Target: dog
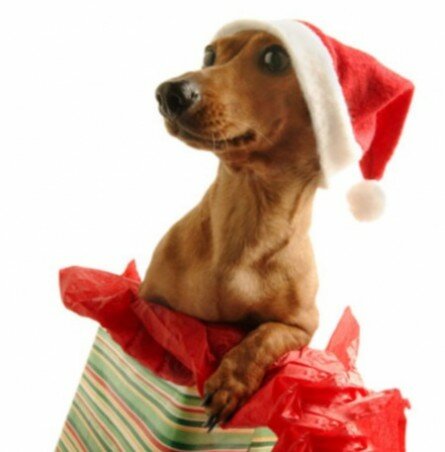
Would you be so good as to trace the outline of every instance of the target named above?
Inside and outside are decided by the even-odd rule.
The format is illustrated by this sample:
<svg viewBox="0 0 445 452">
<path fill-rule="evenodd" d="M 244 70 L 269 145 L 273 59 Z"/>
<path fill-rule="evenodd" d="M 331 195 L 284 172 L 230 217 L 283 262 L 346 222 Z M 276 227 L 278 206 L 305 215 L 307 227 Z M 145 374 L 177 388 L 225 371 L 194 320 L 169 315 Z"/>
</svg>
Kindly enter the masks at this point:
<svg viewBox="0 0 445 452">
<path fill-rule="evenodd" d="M 318 313 L 315 302 L 318 286 L 317 273 L 309 233 L 313 200 L 322 176 L 311 117 L 287 52 L 278 38 L 264 31 L 245 30 L 216 40 L 206 47 L 202 70 L 187 73 L 160 84 L 155 93 L 169 133 L 194 148 L 213 152 L 220 161 L 217 176 L 200 203 L 172 227 L 156 247 L 140 289 L 140 297 L 209 322 L 230 322 L 249 326 L 250 333 L 224 356 L 217 370 L 206 382 L 204 403 L 209 417 L 206 426 L 211 430 L 218 422 L 225 423 L 259 387 L 268 367 L 286 352 L 308 345 L 318 325 Z"/>
</svg>

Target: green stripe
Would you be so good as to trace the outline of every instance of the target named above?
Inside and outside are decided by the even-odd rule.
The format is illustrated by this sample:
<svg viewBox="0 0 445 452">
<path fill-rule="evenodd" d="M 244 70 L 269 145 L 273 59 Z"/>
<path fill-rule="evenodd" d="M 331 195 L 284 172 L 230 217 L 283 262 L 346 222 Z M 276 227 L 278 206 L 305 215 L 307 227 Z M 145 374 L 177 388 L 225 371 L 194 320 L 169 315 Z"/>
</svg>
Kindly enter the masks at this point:
<svg viewBox="0 0 445 452">
<path fill-rule="evenodd" d="M 75 451 L 77 451 L 76 452 L 80 450 L 73 441 L 70 437 L 71 436 L 69 432 L 65 432 L 65 436 L 67 440 L 68 443 L 69 441 L 69 445 L 68 449 L 70 452 Z"/>
<path fill-rule="evenodd" d="M 150 429 L 160 442 L 168 446 L 188 450 L 202 450 L 203 447 L 216 449 L 223 448 L 227 448 L 227 444 L 216 445 L 208 442 L 209 438 L 204 429 L 202 429 L 202 434 L 195 432 L 185 432 L 178 430 L 175 431 L 175 440 L 171 439 L 168 435 L 171 434 L 172 427 L 164 423 L 147 403 L 143 398 L 137 398 L 125 388 L 121 382 L 116 378 L 106 381 L 114 391 L 121 396 L 124 392 L 126 397 L 125 402 L 129 407 Z M 231 448 L 243 449 L 249 444 L 254 430 L 250 430 L 248 435 L 236 434 L 230 434 Z M 107 375 L 111 375 L 116 369 L 95 367 L 96 362 L 90 362 L 90 366 L 103 378 Z M 197 427 L 201 427 L 201 423 L 197 423 Z M 218 435 L 217 430 L 213 435 Z M 128 381 L 124 374 L 123 378 Z"/>
<path fill-rule="evenodd" d="M 131 450 L 131 446 L 128 442 L 123 433 L 122 433 L 108 416 L 87 393 L 82 386 L 78 390 L 82 395 L 88 402 L 91 409 L 101 420 L 109 429 L 116 438 L 117 442 L 123 446 L 125 450 Z"/>
<path fill-rule="evenodd" d="M 192 420 L 189 418 L 174 416 L 167 408 L 168 405 L 172 405 L 170 401 L 157 393 L 153 394 L 153 390 L 147 386 L 143 387 L 139 381 L 134 379 L 114 362 L 104 352 L 99 346 L 95 345 L 94 348 L 112 370 L 110 371 L 117 373 L 135 389 L 140 395 L 142 400 L 147 399 L 154 405 L 167 417 L 172 421 L 180 425 L 195 427 L 200 427 L 205 419 L 204 417 L 204 413 L 201 414 L 187 413 L 181 410 L 185 415 L 199 416 L 200 419 L 196 420 Z M 107 372 L 111 369 L 101 369 L 99 366 L 95 367 L 97 362 L 91 363 L 91 364 L 100 376 L 105 379 L 108 377 Z M 109 381 L 110 386 L 117 382 L 113 379 Z M 180 410 L 178 407 L 170 406 L 170 408 Z M 120 392 L 125 394 L 125 389 Z"/>
<path fill-rule="evenodd" d="M 85 422 L 76 408 L 76 405 L 74 404 L 68 417 L 71 422 L 71 425 L 76 432 L 80 438 L 84 446 L 89 449 L 88 445 L 94 445 L 94 451 L 102 451 L 107 449 L 102 445 L 102 441 L 99 437 L 99 432 L 95 431 L 90 422 L 87 421 L 86 424 L 90 427 L 89 431 L 85 425 Z"/>
<path fill-rule="evenodd" d="M 97 422 L 94 418 L 90 419 L 82 412 L 82 408 L 79 405 L 78 401 L 75 398 L 73 405 L 73 406 L 77 408 L 77 412 L 76 414 L 80 417 L 78 418 L 82 418 L 84 423 L 88 424 L 93 432 L 94 436 L 99 444 L 101 444 L 102 448 L 105 450 L 110 450 L 108 446 L 104 441 L 104 440 L 99 434 L 100 430 L 102 430 L 102 428 Z"/>
<path fill-rule="evenodd" d="M 148 387 L 149 393 L 131 380 L 127 373 L 123 373 L 120 368 L 116 366 L 114 362 L 110 361 L 109 357 L 98 351 L 103 360 L 102 363 L 97 362 L 97 365 L 103 364 L 111 366 L 111 368 L 95 368 L 96 362 L 90 363 L 103 379 L 110 375 L 110 372 L 118 373 L 124 381 L 137 391 L 142 393 L 142 401 L 145 402 L 141 410 L 141 399 L 130 393 L 125 387 L 117 378 L 113 378 L 108 382 L 115 392 L 121 394 L 125 393 L 127 402 L 134 412 L 146 422 L 150 422 L 152 417 L 147 414 L 153 414 L 153 418 L 157 420 L 157 415 L 150 406 L 145 406 L 147 399 L 151 402 L 172 422 L 182 425 L 200 428 L 205 418 L 204 410 L 198 416 L 201 418 L 197 421 L 190 421 L 176 416 L 166 408 L 169 404 L 171 408 L 178 410 L 178 408 L 174 407 L 168 399 L 161 399 L 162 395 L 156 394 L 153 398 L 153 391 Z M 234 442 L 234 446 L 242 445 L 251 440 L 254 430 L 252 429 L 240 429 L 239 433 L 231 433 L 231 438 Z M 194 442 L 196 442 L 196 436 L 197 432 L 187 432 L 179 431 L 175 434 L 182 439 L 193 435 Z M 208 441 L 208 434 L 202 435 L 202 440 Z M 165 430 L 165 426 L 161 421 L 160 428 Z M 171 426 L 166 427 L 171 430 Z M 204 428 L 201 433 L 205 433 Z"/>
<path fill-rule="evenodd" d="M 61 437 L 56 448 L 56 452 L 62 451 L 63 452 L 69 452 L 67 448 L 64 443 L 62 438 Z"/>
<path fill-rule="evenodd" d="M 70 420 L 72 428 L 73 428 L 79 437 L 82 443 L 85 447 L 88 445 L 94 445 L 95 447 L 99 444 L 94 434 L 90 433 L 79 418 L 77 413 L 75 409 L 71 409 L 68 419 Z"/>
<path fill-rule="evenodd" d="M 259 427 L 255 429 L 254 437 L 252 438 L 251 447 L 263 448 L 268 447 L 272 448 L 276 443 L 276 439 L 272 440 L 270 438 L 276 438 L 272 431 L 266 427 Z"/>
<path fill-rule="evenodd" d="M 196 407 L 200 407 L 202 400 L 195 389 L 196 395 L 183 392 L 185 390 L 189 391 L 193 389 L 189 387 L 182 387 L 162 379 L 155 376 L 133 358 L 126 354 L 119 345 L 115 343 L 109 335 L 104 330 L 100 329 L 98 335 L 108 344 L 115 354 L 125 361 L 129 362 L 134 367 L 137 369 L 139 375 L 148 380 L 156 386 L 160 388 L 174 397 L 179 397 L 183 400 L 188 401 L 184 404 Z M 100 342 L 96 341 L 94 345 L 100 346 Z M 129 374 L 134 374 L 134 370 L 130 370 Z"/>
<path fill-rule="evenodd" d="M 126 418 L 126 414 L 120 411 L 105 394 L 102 389 L 95 389 L 95 383 L 90 380 L 88 376 L 85 375 L 85 381 L 87 381 L 91 390 L 95 392 L 98 397 L 113 411 L 120 420 L 131 432 L 136 439 L 142 447 L 146 446 L 145 442 L 139 435 L 135 429 L 130 422 L 128 422 Z M 131 451 L 133 445 L 130 445 Z"/>
<path fill-rule="evenodd" d="M 200 406 L 201 399 L 195 388 L 179 386 L 157 377 L 122 350 L 103 329 L 99 329 L 97 337 L 87 363 L 92 372 L 96 373 L 126 406 L 140 421 L 156 440 L 168 448 L 173 448 L 185 451 L 207 451 L 211 449 L 219 449 L 257 452 L 271 450 L 276 442 L 269 439 L 275 436 L 268 428 L 241 429 L 237 432 L 228 432 L 217 428 L 210 435 L 201 426 L 205 416 L 204 411 L 193 413 L 176 404 L 195 408 Z M 89 451 L 109 450 L 130 451 L 149 451 L 151 446 L 144 441 L 146 433 L 142 430 L 140 434 L 128 414 L 105 393 L 103 388 L 84 373 L 68 417 L 73 427 Z M 70 439 L 66 437 L 60 439 L 56 449 L 62 452 L 73 452 L 77 447 L 66 442 Z M 117 426 L 113 421 L 99 406 L 99 400 L 116 418 Z M 125 428 L 132 433 L 137 443 L 132 445 L 133 439 L 128 437 Z M 89 425 L 92 435 L 83 423 Z M 118 449 L 111 439 L 110 434 L 116 442 Z M 91 397 L 85 390 L 91 391 Z M 156 388 L 166 394 L 159 393 Z M 86 408 L 90 409 L 94 417 Z"/>
<path fill-rule="evenodd" d="M 273 447 L 276 443 L 276 441 L 255 442 L 253 440 L 250 447 L 260 448 L 269 447 Z"/>
<path fill-rule="evenodd" d="M 167 436 L 173 427 L 164 424 L 148 405 L 140 407 L 141 399 L 131 394 L 117 378 L 110 378 L 112 379 L 108 382 L 115 392 L 120 394 L 125 393 L 127 398 L 126 401 L 133 411 L 146 423 L 151 426 L 155 434 L 162 443 L 169 441 Z M 123 373 L 104 353 L 100 353 L 98 362 L 91 362 L 90 364 L 99 375 L 104 378 L 112 372 L 119 373 L 124 381 L 131 385 L 135 390 L 139 389 L 129 381 L 127 374 Z M 192 447 L 188 450 L 195 450 L 197 441 L 206 443 L 204 445 L 198 444 L 201 447 L 205 446 L 208 447 L 208 436 L 205 434 L 197 436 L 197 432 L 184 432 L 179 430 L 174 434 L 178 440 L 178 444 L 169 444 L 175 447 Z M 233 443 L 232 447 L 244 448 L 251 438 L 253 434 L 253 429 L 249 429 L 246 433 L 231 434 L 230 438 Z M 179 419 L 164 409 L 158 400 L 153 400 L 153 396 L 143 392 L 143 401 L 145 397 L 152 402 L 165 415 L 173 422 Z M 187 422 L 187 424 L 196 427 L 201 427 L 202 423 L 205 418 L 203 413 L 199 422 Z M 108 364 L 112 368 L 105 368 Z M 166 399 L 162 401 L 169 403 Z M 205 433 L 204 428 L 201 433 Z M 219 434 L 216 430 L 214 434 Z M 97 358 L 93 357 L 94 361 Z M 102 362 L 99 361 L 102 357 Z"/>
<path fill-rule="evenodd" d="M 175 437 L 181 440 L 181 444 L 179 442 L 175 445 L 179 448 L 182 444 L 183 447 L 187 445 L 183 443 L 184 439 L 190 438 L 192 435 L 192 446 L 193 446 L 190 450 L 194 450 L 197 448 L 194 446 L 207 447 L 211 447 L 216 449 L 223 448 L 228 446 L 227 441 L 221 441 L 221 446 L 220 444 L 216 445 L 208 444 L 209 435 L 203 429 L 201 438 L 198 437 L 199 433 L 195 432 L 188 432 L 176 431 Z M 227 434 L 227 432 L 219 430 L 219 434 L 217 429 L 214 434 L 210 435 L 212 436 L 216 435 L 225 437 L 224 440 L 230 439 L 233 444 L 231 444 L 232 448 L 245 448 L 249 444 L 254 432 L 251 428 L 248 430 L 244 429 L 244 433 L 242 429 L 238 434 L 234 433 Z M 156 413 L 152 412 L 153 416 L 149 417 L 148 419 L 146 413 L 150 412 L 149 411 L 149 407 L 142 407 L 144 408 L 141 412 L 139 405 L 140 400 L 136 399 L 136 405 L 133 405 L 131 401 L 128 398 L 128 391 L 124 386 L 123 390 L 127 393 L 127 402 L 140 418 L 142 418 L 151 425 L 151 418 L 152 417 L 156 420 L 159 420 Z M 107 363 L 113 365 L 115 371 L 119 372 L 124 381 L 130 384 L 127 377 L 128 373 L 123 374 L 120 372 L 120 368 L 116 366 L 113 362 L 109 360 L 109 355 L 104 359 L 107 359 Z M 170 433 L 172 427 L 161 423 L 161 429 L 165 430 L 166 427 Z M 160 441 L 164 442 L 163 434 L 161 437 L 155 429 L 154 432 Z M 116 379 L 112 379 L 112 381 L 107 382 L 113 387 L 113 383 L 117 383 Z M 148 375 L 150 375 L 146 369 L 142 369 L 145 377 Z M 117 391 L 115 392 L 121 393 L 121 391 L 114 385 L 113 389 Z M 175 416 L 171 416 L 168 418 L 172 421 L 175 421 Z M 183 394 L 176 389 L 176 391 L 179 396 L 183 396 Z M 162 397 L 160 394 L 155 394 L 158 399 Z M 205 444 L 195 444 L 199 441 L 200 443 L 205 440 Z M 149 391 L 154 391 L 148 387 Z M 194 397 L 199 401 L 199 397 Z M 155 403 L 155 406 L 159 406 L 159 404 Z M 122 382 L 118 385 L 122 386 Z M 215 438 L 219 442 L 219 438 Z M 105 377 L 105 374 L 100 376 Z M 154 380 L 159 382 L 159 379 Z M 198 423 L 198 427 L 201 425 Z M 171 403 L 168 401 L 169 405 Z M 162 411 L 165 413 L 165 410 Z M 181 402 L 185 403 L 184 401 Z"/>
</svg>

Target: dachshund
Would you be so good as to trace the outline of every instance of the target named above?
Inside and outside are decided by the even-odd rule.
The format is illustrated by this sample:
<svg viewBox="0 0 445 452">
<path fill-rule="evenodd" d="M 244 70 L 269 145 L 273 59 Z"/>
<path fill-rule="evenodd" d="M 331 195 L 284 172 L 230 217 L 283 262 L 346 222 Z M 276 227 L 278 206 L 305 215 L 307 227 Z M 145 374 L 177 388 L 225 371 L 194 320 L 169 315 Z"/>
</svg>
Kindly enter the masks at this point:
<svg viewBox="0 0 445 452">
<path fill-rule="evenodd" d="M 156 97 L 168 132 L 195 149 L 212 151 L 220 161 L 216 178 L 199 203 L 170 229 L 157 246 L 140 289 L 140 297 L 209 322 L 229 322 L 249 326 L 249 334 L 224 356 L 218 368 L 206 382 L 204 403 L 209 417 L 205 425 L 210 430 L 217 424 L 226 422 L 259 387 L 268 367 L 286 352 L 307 346 L 318 325 L 318 313 L 315 302 L 318 285 L 316 267 L 309 235 L 313 199 L 322 177 L 310 115 L 289 56 L 279 39 L 264 31 L 246 30 L 213 41 L 205 50 L 202 70 L 190 72 L 162 83 L 156 90 Z"/>
</svg>

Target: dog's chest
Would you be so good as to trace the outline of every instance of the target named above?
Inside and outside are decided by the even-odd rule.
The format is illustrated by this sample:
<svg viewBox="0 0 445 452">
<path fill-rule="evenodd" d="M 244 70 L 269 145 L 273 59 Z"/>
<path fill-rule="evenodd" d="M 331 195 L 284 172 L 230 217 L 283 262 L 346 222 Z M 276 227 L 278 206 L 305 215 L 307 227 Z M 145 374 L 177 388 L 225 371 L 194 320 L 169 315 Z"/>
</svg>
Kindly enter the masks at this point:
<svg viewBox="0 0 445 452">
<path fill-rule="evenodd" d="M 288 257 L 289 251 L 287 246 L 283 246 L 281 242 L 277 243 L 272 243 L 269 241 L 264 241 L 258 246 L 246 248 L 238 262 L 227 270 L 224 280 L 224 291 L 230 299 L 250 305 L 258 304 L 269 298 L 273 294 L 278 294 L 284 286 L 288 282 L 284 275 L 281 265 Z"/>
<path fill-rule="evenodd" d="M 226 282 L 226 289 L 231 295 L 243 300 L 250 302 L 259 301 L 264 293 L 265 282 L 258 273 L 257 271 L 248 266 L 243 265 L 236 267 L 229 271 Z"/>
</svg>

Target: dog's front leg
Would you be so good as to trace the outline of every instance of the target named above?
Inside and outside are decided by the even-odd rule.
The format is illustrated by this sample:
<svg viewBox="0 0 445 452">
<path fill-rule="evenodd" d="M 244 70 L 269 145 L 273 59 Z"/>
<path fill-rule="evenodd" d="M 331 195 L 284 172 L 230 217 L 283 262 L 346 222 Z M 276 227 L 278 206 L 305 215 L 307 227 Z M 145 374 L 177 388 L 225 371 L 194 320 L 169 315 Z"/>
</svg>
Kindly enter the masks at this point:
<svg viewBox="0 0 445 452">
<path fill-rule="evenodd" d="M 205 396 L 204 403 L 210 416 L 205 426 L 211 430 L 217 423 L 227 421 L 232 415 L 260 386 L 267 368 L 286 352 L 303 347 L 309 343 L 313 332 L 309 332 L 300 327 L 274 322 L 268 322 L 261 325 L 244 338 L 244 340 L 226 354 L 215 372 L 207 381 L 205 385 Z"/>
</svg>

